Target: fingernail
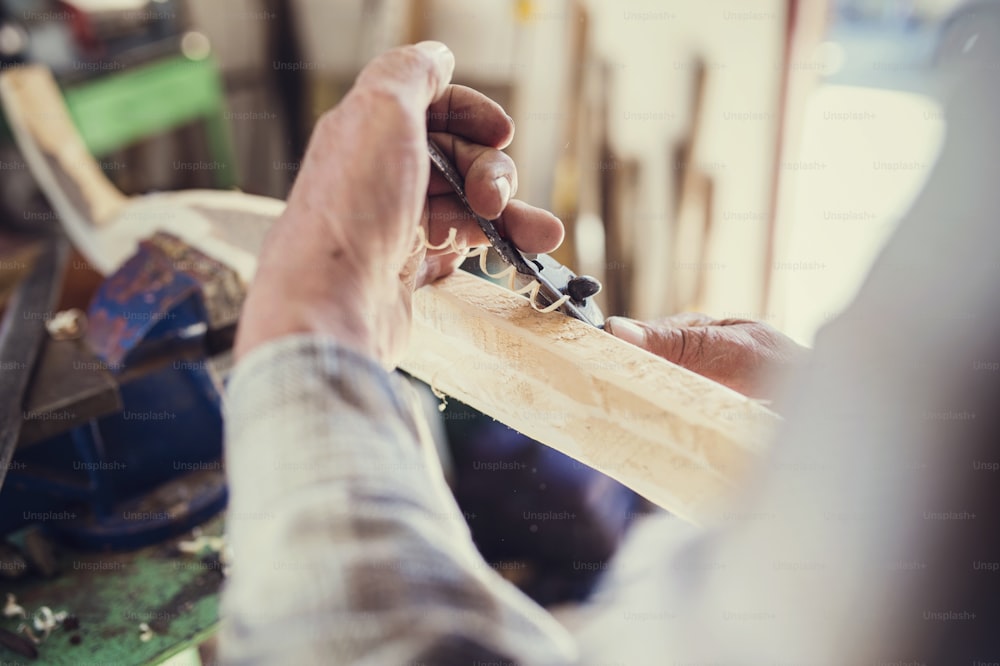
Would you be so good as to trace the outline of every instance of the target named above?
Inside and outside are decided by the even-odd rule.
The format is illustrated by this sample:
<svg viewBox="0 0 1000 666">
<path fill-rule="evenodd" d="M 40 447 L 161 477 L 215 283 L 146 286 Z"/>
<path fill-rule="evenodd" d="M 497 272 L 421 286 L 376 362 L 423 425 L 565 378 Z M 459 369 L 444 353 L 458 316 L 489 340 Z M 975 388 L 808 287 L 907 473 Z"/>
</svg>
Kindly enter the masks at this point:
<svg viewBox="0 0 1000 666">
<path fill-rule="evenodd" d="M 415 44 L 415 47 L 423 50 L 436 57 L 441 57 L 446 53 L 450 53 L 450 49 L 442 42 L 433 40 L 426 40 Z"/>
<path fill-rule="evenodd" d="M 494 180 L 494 185 L 500 196 L 502 204 L 500 208 L 504 208 L 507 206 L 511 193 L 511 188 L 510 183 L 506 177 L 500 177 Z"/>
<path fill-rule="evenodd" d="M 425 52 L 438 60 L 439 64 L 445 68 L 448 79 L 453 72 L 455 65 L 455 58 L 453 53 L 444 43 L 437 41 L 429 40 L 416 43 L 415 47 Z"/>
<path fill-rule="evenodd" d="M 645 329 L 640 326 L 632 320 L 622 317 L 611 317 L 606 320 L 605 326 L 611 334 L 626 342 L 643 348 L 645 344 L 646 334 Z"/>
</svg>

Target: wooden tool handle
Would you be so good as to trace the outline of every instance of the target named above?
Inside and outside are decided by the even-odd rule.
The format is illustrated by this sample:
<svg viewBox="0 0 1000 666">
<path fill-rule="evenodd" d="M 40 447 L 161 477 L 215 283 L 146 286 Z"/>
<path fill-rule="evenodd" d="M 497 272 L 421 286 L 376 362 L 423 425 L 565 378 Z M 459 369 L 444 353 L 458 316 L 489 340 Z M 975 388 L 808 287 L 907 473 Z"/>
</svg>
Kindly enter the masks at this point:
<svg viewBox="0 0 1000 666">
<path fill-rule="evenodd" d="M 126 198 L 106 177 L 90 153 L 72 120 L 64 102 L 62 94 L 49 69 L 39 65 L 29 65 L 6 70 L 0 77 L 0 95 L 6 116 L 23 155 L 40 186 L 60 217 L 68 223 L 101 226 L 110 222 L 126 202 Z"/>
</svg>

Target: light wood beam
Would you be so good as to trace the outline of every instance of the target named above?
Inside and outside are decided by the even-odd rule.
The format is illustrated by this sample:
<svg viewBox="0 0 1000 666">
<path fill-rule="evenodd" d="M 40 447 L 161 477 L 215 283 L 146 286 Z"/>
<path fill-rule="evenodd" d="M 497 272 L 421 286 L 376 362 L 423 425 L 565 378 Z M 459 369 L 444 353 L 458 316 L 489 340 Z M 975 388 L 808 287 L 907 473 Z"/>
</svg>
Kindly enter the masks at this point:
<svg viewBox="0 0 1000 666">
<path fill-rule="evenodd" d="M 763 451 L 777 417 L 759 403 L 576 320 L 557 314 L 544 315 L 534 311 L 523 297 L 461 271 L 415 293 L 411 350 L 401 366 L 409 373 L 515 429 L 613 477 L 682 518 L 697 523 L 709 522 L 728 492 Z"/>
</svg>

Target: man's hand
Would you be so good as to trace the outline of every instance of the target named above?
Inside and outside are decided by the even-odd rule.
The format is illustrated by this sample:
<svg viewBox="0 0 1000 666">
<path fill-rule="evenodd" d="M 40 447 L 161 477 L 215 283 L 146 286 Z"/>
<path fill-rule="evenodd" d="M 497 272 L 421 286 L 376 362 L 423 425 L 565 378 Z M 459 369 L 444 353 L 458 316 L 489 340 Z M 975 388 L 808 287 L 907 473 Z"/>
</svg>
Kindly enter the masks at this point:
<svg viewBox="0 0 1000 666">
<path fill-rule="evenodd" d="M 649 323 L 644 323 L 622 317 L 612 317 L 607 320 L 606 329 L 615 336 L 753 398 L 773 399 L 782 379 L 799 362 L 807 350 L 766 323 L 737 319 L 715 320 L 703 314 L 684 313 Z"/>
<path fill-rule="evenodd" d="M 234 351 L 238 359 L 264 342 L 295 333 L 323 333 L 391 368 L 398 362 L 409 338 L 412 290 L 454 270 L 462 259 L 451 250 L 425 251 L 417 232 L 421 225 L 432 244 L 441 244 L 454 226 L 460 248 L 487 244 L 486 238 L 440 174 L 432 174 L 426 144 L 429 134 L 464 175 L 467 197 L 478 214 L 497 221 L 498 230 L 526 252 L 547 252 L 557 247 L 563 239 L 563 224 L 550 213 L 511 199 L 517 189 L 517 172 L 510 158 L 500 151 L 512 141 L 514 125 L 501 107 L 476 91 L 450 84 L 455 58 L 443 43 L 425 42 L 391 50 L 369 63 L 342 102 L 318 120 L 285 212 L 268 235 L 243 312 Z"/>
</svg>

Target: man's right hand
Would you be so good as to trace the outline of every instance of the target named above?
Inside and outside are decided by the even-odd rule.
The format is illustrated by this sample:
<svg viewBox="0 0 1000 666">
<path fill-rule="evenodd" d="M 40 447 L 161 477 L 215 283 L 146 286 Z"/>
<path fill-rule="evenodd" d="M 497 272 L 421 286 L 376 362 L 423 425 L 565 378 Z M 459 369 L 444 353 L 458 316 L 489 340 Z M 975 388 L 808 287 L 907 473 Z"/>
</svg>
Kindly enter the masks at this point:
<svg viewBox="0 0 1000 666">
<path fill-rule="evenodd" d="M 512 199 L 518 187 L 515 163 L 501 151 L 513 139 L 514 124 L 501 107 L 473 89 L 450 84 L 455 62 L 452 52 L 438 41 L 392 49 L 367 64 L 342 102 L 319 118 L 285 209 L 267 236 L 241 316 L 233 353 L 238 360 L 267 342 L 295 334 L 317 334 L 336 338 L 339 343 L 392 369 L 405 352 L 409 338 L 413 289 L 452 272 L 462 260 L 453 248 L 426 250 L 418 229 L 435 245 L 441 245 L 454 227 L 458 249 L 487 245 L 486 236 L 441 175 L 432 173 L 427 148 L 428 136 L 438 144 L 462 174 L 469 203 L 480 216 L 497 220 L 498 231 L 526 252 L 550 252 L 562 242 L 563 223 L 548 212 Z"/>
<path fill-rule="evenodd" d="M 716 320 L 700 313 L 683 313 L 652 322 L 646 323 L 623 317 L 612 317 L 607 320 L 606 330 L 619 338 L 753 398 L 774 400 L 784 378 L 801 361 L 807 350 L 766 323 L 739 319 Z"/>
</svg>

